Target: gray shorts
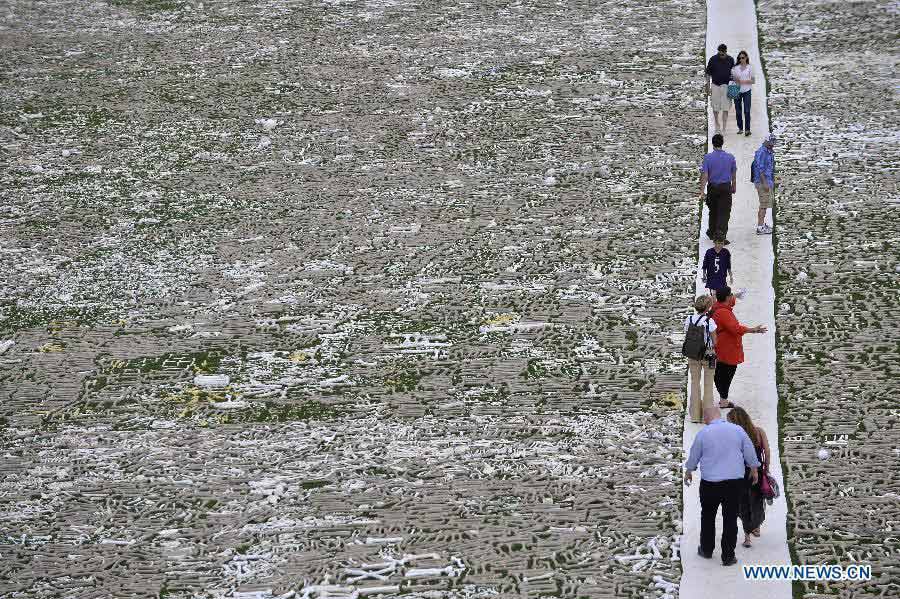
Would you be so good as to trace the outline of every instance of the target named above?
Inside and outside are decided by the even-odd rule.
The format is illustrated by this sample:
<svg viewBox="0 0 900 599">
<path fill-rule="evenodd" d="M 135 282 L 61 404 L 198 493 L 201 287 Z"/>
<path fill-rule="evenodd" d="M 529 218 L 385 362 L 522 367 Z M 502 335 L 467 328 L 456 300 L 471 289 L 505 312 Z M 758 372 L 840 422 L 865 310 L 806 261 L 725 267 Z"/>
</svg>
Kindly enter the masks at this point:
<svg viewBox="0 0 900 599">
<path fill-rule="evenodd" d="M 712 110 L 715 112 L 729 111 L 733 102 L 733 101 L 727 97 L 728 84 L 719 85 L 711 84 L 710 87 L 710 99 Z"/>
</svg>

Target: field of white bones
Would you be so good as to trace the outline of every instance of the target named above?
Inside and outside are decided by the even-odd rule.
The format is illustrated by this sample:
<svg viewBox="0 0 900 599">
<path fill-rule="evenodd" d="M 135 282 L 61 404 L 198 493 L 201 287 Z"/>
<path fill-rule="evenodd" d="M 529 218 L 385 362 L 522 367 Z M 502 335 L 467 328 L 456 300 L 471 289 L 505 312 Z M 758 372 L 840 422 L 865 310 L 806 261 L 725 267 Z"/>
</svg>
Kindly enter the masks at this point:
<svg viewBox="0 0 900 599">
<path fill-rule="evenodd" d="M 900 1 L 826 2 L 815 0 L 759 0 L 760 50 L 765 57 L 770 88 L 769 105 L 773 124 L 782 142 L 776 154 L 777 177 L 780 181 L 776 219 L 778 364 L 783 465 L 788 502 L 788 538 L 794 563 L 871 563 L 874 579 L 868 583 L 804 584 L 794 594 L 809 599 L 834 596 L 849 598 L 900 596 L 900 284 L 900 72 L 897 68 L 900 57 L 894 33 L 900 16 Z M 816 457 L 820 447 L 832 454 L 825 462 Z"/>
<path fill-rule="evenodd" d="M 697 0 L 500 1 L 306 0 L 5 0 L 0 15 L 0 598 L 343 599 L 396 596 L 411 599 L 679 597 L 685 371 L 679 335 L 694 286 L 698 231 L 698 165 L 706 146 L 706 103 L 702 92 L 706 4 Z M 759 0 L 760 50 L 765 57 L 777 150 L 776 273 L 780 414 L 791 555 L 797 563 L 860 561 L 874 565 L 869 583 L 797 585 L 796 597 L 887 597 L 900 593 L 900 261 L 897 1 Z"/>
</svg>

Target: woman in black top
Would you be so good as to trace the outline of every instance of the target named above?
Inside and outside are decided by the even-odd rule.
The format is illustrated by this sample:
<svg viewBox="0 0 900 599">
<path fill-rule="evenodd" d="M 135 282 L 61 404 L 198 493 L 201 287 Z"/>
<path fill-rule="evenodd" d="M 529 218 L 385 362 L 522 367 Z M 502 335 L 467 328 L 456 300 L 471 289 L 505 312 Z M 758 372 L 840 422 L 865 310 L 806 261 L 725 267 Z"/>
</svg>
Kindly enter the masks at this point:
<svg viewBox="0 0 900 599">
<path fill-rule="evenodd" d="M 759 481 L 767 470 L 770 458 L 770 449 L 767 437 L 763 429 L 754 425 L 748 413 L 740 407 L 734 407 L 727 416 L 728 421 L 742 427 L 748 435 L 755 448 L 757 457 L 762 465 L 759 478 L 754 485 L 749 481 L 749 469 L 747 469 L 747 487 L 741 498 L 739 509 L 739 514 L 745 535 L 743 546 L 748 548 L 752 546 L 751 536 L 761 536 L 760 528 L 765 519 L 765 500 L 761 492 Z"/>
</svg>

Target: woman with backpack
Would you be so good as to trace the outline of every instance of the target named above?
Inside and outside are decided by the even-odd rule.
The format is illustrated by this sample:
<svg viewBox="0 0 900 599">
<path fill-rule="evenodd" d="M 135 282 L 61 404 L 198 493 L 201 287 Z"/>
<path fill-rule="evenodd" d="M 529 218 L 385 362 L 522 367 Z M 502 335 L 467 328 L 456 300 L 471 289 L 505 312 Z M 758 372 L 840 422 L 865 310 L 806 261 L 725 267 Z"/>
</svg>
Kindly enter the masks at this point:
<svg viewBox="0 0 900 599">
<path fill-rule="evenodd" d="M 710 317 L 709 310 L 713 303 L 712 297 L 704 295 L 696 298 L 694 306 L 695 313 L 685 319 L 684 330 L 686 334 L 682 352 L 688 359 L 688 367 L 691 379 L 689 401 L 689 409 L 692 423 L 702 423 L 703 410 L 708 407 L 712 407 L 714 399 L 713 388 L 715 361 L 713 350 L 716 340 L 716 323 Z M 700 397 L 701 377 L 703 381 L 702 401 Z"/>
<path fill-rule="evenodd" d="M 761 482 L 769 468 L 770 449 L 767 437 L 763 429 L 754 425 L 749 415 L 743 408 L 735 407 L 729 413 L 727 417 L 728 421 L 741 427 L 746 432 L 754 446 L 758 458 L 761 464 L 760 473 L 755 484 L 751 483 L 748 468 L 746 473 L 747 487 L 741 498 L 739 509 L 739 515 L 745 535 L 743 545 L 746 549 L 752 546 L 751 535 L 759 537 L 761 533 L 760 528 L 765 519 L 765 498 L 761 489 Z"/>
</svg>

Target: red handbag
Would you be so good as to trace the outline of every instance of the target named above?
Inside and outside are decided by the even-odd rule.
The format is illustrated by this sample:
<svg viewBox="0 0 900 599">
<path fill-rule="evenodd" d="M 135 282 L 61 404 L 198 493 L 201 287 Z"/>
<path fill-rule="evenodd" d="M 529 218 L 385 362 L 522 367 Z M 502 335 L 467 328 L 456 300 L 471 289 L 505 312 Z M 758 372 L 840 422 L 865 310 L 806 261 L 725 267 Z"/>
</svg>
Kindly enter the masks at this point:
<svg viewBox="0 0 900 599">
<path fill-rule="evenodd" d="M 780 490 L 777 481 L 769 474 L 768 465 L 768 457 L 763 451 L 761 454 L 761 465 L 759 469 L 759 483 L 760 493 L 769 503 L 780 495 Z"/>
<path fill-rule="evenodd" d="M 759 479 L 760 493 L 765 499 L 770 501 L 779 497 L 780 495 L 780 491 L 778 483 L 769 473 L 767 464 L 763 461 L 759 473 Z"/>
<path fill-rule="evenodd" d="M 759 479 L 759 483 L 761 495 L 765 498 L 773 498 L 773 491 L 769 483 L 769 477 L 765 463 L 760 467 Z"/>
</svg>

